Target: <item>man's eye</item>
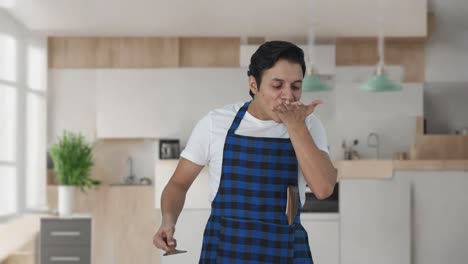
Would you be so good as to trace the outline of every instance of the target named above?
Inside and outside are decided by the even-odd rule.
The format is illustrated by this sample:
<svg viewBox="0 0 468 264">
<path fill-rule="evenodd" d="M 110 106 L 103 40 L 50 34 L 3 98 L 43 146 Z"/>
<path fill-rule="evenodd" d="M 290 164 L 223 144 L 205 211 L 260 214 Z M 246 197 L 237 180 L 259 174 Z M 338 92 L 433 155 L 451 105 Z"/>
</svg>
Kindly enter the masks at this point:
<svg viewBox="0 0 468 264">
<path fill-rule="evenodd" d="M 273 85 L 272 87 L 276 89 L 282 88 L 281 87 L 281 85 Z"/>
</svg>

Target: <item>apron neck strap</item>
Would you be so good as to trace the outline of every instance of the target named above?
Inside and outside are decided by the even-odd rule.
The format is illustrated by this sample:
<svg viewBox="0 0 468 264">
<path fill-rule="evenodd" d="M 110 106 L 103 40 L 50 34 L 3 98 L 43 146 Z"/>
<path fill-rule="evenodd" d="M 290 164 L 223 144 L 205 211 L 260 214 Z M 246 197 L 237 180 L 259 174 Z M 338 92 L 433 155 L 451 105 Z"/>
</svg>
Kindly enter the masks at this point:
<svg viewBox="0 0 468 264">
<path fill-rule="evenodd" d="M 251 102 L 250 100 L 249 102 L 247 102 L 240 108 L 235 117 L 228 131 L 228 134 L 234 134 L 234 133 L 239 126 L 249 106 Z"/>
</svg>

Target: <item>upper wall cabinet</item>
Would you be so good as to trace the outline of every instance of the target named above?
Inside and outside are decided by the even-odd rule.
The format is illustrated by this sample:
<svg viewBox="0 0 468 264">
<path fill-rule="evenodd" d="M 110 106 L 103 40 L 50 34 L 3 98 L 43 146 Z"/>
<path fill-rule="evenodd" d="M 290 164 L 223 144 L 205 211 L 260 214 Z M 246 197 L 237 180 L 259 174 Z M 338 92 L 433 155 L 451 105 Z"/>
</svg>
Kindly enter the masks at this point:
<svg viewBox="0 0 468 264">
<path fill-rule="evenodd" d="M 99 138 L 140 138 L 144 137 L 173 138 L 179 138 L 183 144 L 188 138 L 197 121 L 207 114 L 209 110 L 230 103 L 249 100 L 247 79 L 244 68 L 174 68 L 173 69 L 107 70 L 98 70 L 97 77 L 97 134 Z"/>
<path fill-rule="evenodd" d="M 150 37 L 50 37 L 48 40 L 49 58 L 49 67 L 65 69 L 75 68 L 152 68 L 175 67 L 179 66 L 179 39 L 174 37 L 172 38 Z"/>
<path fill-rule="evenodd" d="M 100 138 L 115 138 L 154 137 L 158 134 L 157 114 L 158 116 L 157 101 L 161 96 L 157 94 L 159 90 L 155 88 L 157 84 L 149 78 L 145 82 L 144 78 L 134 78 L 130 72 L 114 72 L 110 71 L 100 71 L 98 75 L 97 86 L 97 136 Z"/>
<path fill-rule="evenodd" d="M 60 69 L 95 68 L 111 68 L 115 69 L 138 68 L 142 69 L 151 68 L 196 67 L 239 67 L 239 53 L 240 39 L 235 37 L 212 38 L 208 37 L 50 37 L 48 41 L 49 57 L 49 68 Z"/>
</svg>

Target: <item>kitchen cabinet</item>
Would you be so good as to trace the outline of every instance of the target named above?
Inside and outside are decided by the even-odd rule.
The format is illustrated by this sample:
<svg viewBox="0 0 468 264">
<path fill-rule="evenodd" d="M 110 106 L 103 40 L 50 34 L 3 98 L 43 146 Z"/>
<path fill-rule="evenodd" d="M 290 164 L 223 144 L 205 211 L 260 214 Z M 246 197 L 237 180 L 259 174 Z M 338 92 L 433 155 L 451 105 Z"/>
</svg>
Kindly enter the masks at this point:
<svg viewBox="0 0 468 264">
<path fill-rule="evenodd" d="M 81 218 L 42 218 L 41 221 L 40 257 L 42 264 L 57 263 L 71 263 L 87 264 L 91 263 L 91 218 L 87 217 Z"/>
<path fill-rule="evenodd" d="M 181 37 L 179 40 L 179 67 L 239 67 L 239 60 L 240 38 L 232 37 Z"/>
<path fill-rule="evenodd" d="M 155 86 L 156 82 L 149 76 L 143 73 L 138 77 L 139 74 L 133 74 L 129 72 L 99 71 L 97 81 L 97 136 L 100 138 L 135 138 L 155 137 L 158 133 L 158 122 L 162 113 L 158 113 L 158 100 L 161 96 L 158 89 Z"/>
<path fill-rule="evenodd" d="M 396 171 L 395 177 L 399 179 L 406 180 L 407 184 L 411 186 L 412 208 L 412 219 L 413 223 L 411 232 L 412 234 L 412 263 L 416 264 L 439 263 L 466 263 L 468 258 L 468 229 L 466 228 L 468 221 L 468 196 L 465 189 L 468 185 L 468 172 L 465 167 L 454 170 L 452 166 L 451 171 L 447 170 L 413 171 L 412 170 L 400 171 Z M 466 160 L 462 163 L 468 163 Z"/>
<path fill-rule="evenodd" d="M 197 121 L 207 114 L 209 110 L 234 102 L 233 100 L 245 101 L 249 100 L 246 74 L 245 69 L 237 68 L 166 68 L 164 69 L 109 69 L 97 70 L 97 137 L 102 138 L 178 138 L 185 142 Z"/>
<path fill-rule="evenodd" d="M 58 136 L 63 134 L 63 130 L 75 131 L 79 131 L 88 139 L 92 141 L 95 140 L 96 134 L 96 84 L 97 72 L 93 70 L 77 69 L 71 69 L 63 70 L 51 69 L 49 72 L 49 95 L 51 100 L 47 101 L 48 114 L 47 118 L 48 126 L 48 144 L 54 142 Z"/>
<path fill-rule="evenodd" d="M 411 217 L 410 194 L 410 185 L 403 179 L 395 178 L 389 179 L 341 179 L 340 184 L 340 238 L 341 264 L 369 264 L 373 263 L 388 264 L 392 263 L 409 264 L 411 260 Z"/>
<path fill-rule="evenodd" d="M 308 234 L 310 248 L 314 263 L 339 264 L 340 262 L 340 251 L 339 247 L 340 243 L 339 238 L 340 240 L 339 224 L 340 218 L 338 213 L 301 213 L 301 222 Z"/>
<path fill-rule="evenodd" d="M 92 250 L 91 263 L 96 264 L 118 264 L 143 263 L 160 264 L 159 259 L 159 252 L 152 243 L 152 238 L 160 224 L 160 212 L 154 208 L 154 187 L 146 186 L 108 186 L 102 183 L 100 186 L 87 190 L 86 193 L 76 190 L 75 195 L 74 211 L 80 214 L 89 215 L 92 219 Z M 48 199 L 48 206 L 53 210 L 57 209 L 58 197 L 58 190 L 57 186 L 49 186 L 47 195 Z"/>
</svg>

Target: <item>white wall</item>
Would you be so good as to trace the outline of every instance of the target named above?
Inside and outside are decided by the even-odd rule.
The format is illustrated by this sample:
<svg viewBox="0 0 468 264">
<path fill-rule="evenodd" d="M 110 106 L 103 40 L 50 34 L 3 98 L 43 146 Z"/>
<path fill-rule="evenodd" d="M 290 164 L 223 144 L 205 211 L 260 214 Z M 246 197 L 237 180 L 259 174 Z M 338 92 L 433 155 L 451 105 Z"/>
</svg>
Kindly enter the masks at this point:
<svg viewBox="0 0 468 264">
<path fill-rule="evenodd" d="M 356 148 L 363 159 L 376 159 L 376 150 L 367 146 L 367 136 L 372 132 L 378 133 L 380 137 L 380 158 L 392 158 L 394 152 L 409 151 L 409 146 L 415 142 L 416 116 L 423 116 L 423 85 L 419 83 L 403 83 L 403 90 L 396 92 L 372 93 L 358 90 L 365 81 L 369 79 L 375 70 L 375 67 L 336 67 L 334 90 L 330 92 L 308 93 L 303 93 L 303 101 L 308 102 L 314 99 L 322 99 L 324 104 L 317 106 L 316 113 L 326 128 L 332 159 L 343 159 L 342 141 L 346 140 L 348 146 L 353 139 L 358 139 L 359 143 Z M 387 68 L 389 78 L 400 82 L 403 72 L 400 66 L 392 66 Z"/>
<path fill-rule="evenodd" d="M 468 21 L 465 14 L 468 12 L 468 2 L 461 0 L 431 0 L 432 8 L 435 15 L 435 31 L 428 43 L 426 50 L 426 62 L 425 77 L 427 82 L 468 82 L 468 76 L 467 72 L 468 66 Z"/>
</svg>

